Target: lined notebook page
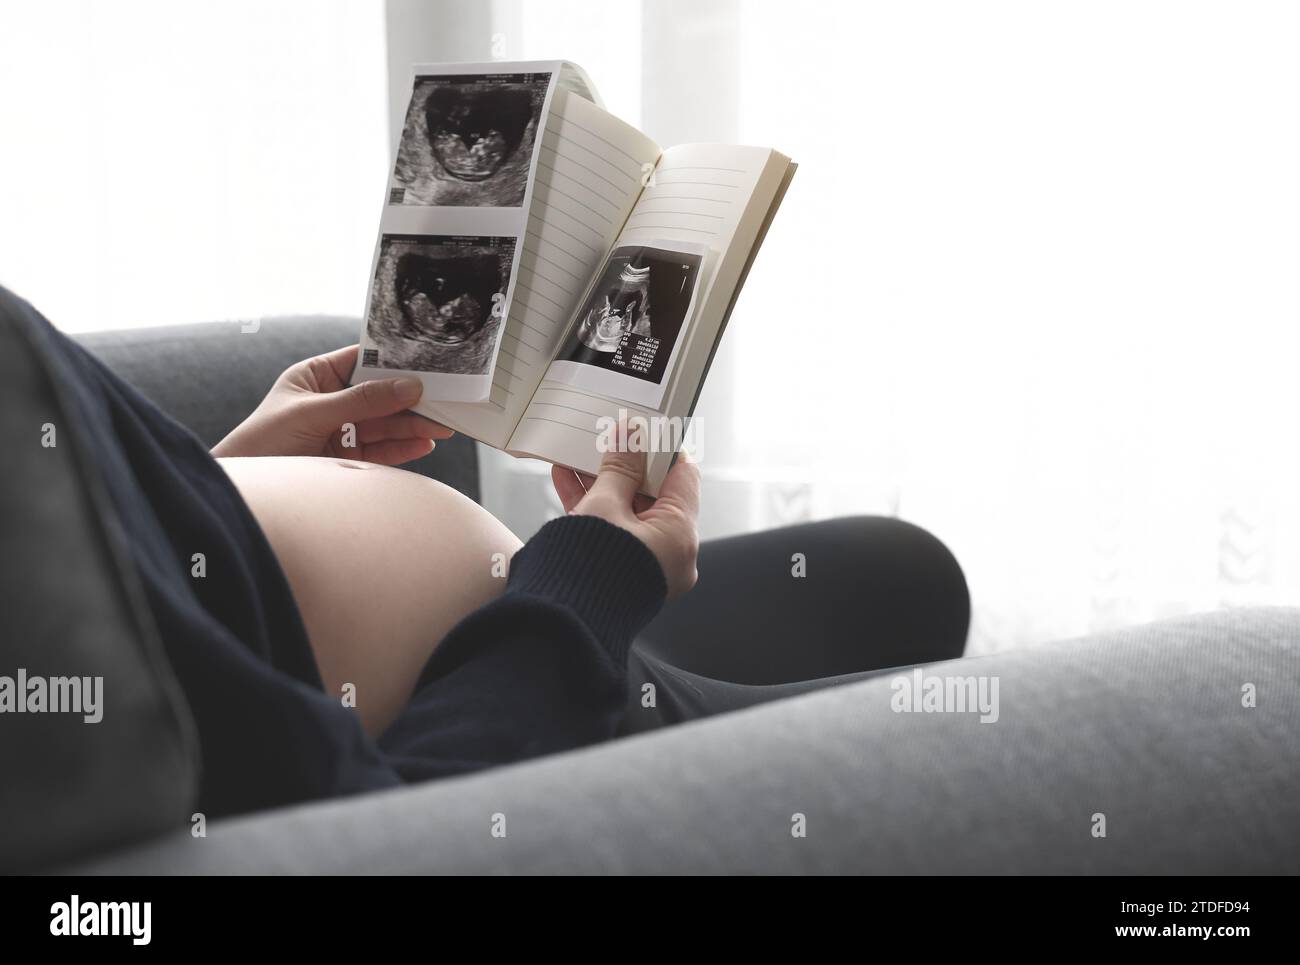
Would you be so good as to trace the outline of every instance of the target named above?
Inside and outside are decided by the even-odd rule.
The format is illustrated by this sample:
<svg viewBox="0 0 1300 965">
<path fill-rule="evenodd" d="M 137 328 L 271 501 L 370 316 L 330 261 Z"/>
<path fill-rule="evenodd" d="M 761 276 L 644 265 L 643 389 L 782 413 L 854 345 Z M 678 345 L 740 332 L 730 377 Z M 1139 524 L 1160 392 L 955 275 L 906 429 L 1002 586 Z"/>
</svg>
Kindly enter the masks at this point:
<svg viewBox="0 0 1300 965">
<path fill-rule="evenodd" d="M 431 403 L 416 410 L 498 448 L 504 448 L 546 368 L 585 289 L 624 224 L 641 190 L 644 166 L 656 164 L 661 150 L 648 137 L 577 95 L 557 89 L 540 148 L 533 200 L 510 312 L 503 334 L 489 401 L 477 403 Z"/>
<path fill-rule="evenodd" d="M 765 212 L 772 195 L 772 153 L 771 149 L 720 145 L 689 145 L 665 150 L 651 184 L 645 187 L 614 247 L 676 240 L 706 244 L 713 252 L 712 267 L 697 301 L 698 308 L 677 363 L 677 373 L 702 369 L 702 363 L 689 357 L 701 317 L 708 321 L 710 343 L 721 318 L 711 317 L 712 289 L 720 278 L 725 285 L 734 272 L 722 272 L 723 263 L 743 262 L 752 242 L 736 244 L 738 232 L 749 235 L 757 217 L 751 210 L 761 178 L 767 188 L 757 199 Z M 671 387 L 660 414 L 543 378 L 511 441 L 511 450 L 538 455 L 591 472 L 599 463 L 597 444 L 600 417 L 616 418 L 620 408 L 632 415 L 684 415 L 691 398 L 681 400 Z M 667 467 L 656 467 L 653 458 L 651 477 L 661 478 Z"/>
<path fill-rule="evenodd" d="M 771 153 L 768 149 L 713 145 L 690 145 L 665 151 L 652 183 L 647 185 L 632 212 L 618 244 L 638 244 L 663 239 L 701 243 L 717 250 L 724 250 L 729 246 L 762 169 Z"/>
</svg>

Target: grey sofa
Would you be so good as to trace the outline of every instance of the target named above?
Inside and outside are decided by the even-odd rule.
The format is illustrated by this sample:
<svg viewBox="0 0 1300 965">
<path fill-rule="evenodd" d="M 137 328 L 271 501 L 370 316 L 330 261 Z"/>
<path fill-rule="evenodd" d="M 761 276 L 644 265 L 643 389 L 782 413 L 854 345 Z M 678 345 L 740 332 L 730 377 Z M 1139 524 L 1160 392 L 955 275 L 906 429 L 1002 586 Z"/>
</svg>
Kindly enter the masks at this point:
<svg viewBox="0 0 1300 965">
<path fill-rule="evenodd" d="M 1300 872 L 1300 609 L 1226 611 L 926 668 L 927 675 L 998 678 L 1000 705 L 997 722 L 982 723 L 974 713 L 896 713 L 892 675 L 474 776 L 212 823 L 200 839 L 184 829 L 60 866 L 79 873 L 764 872 L 1214 873 Z M 255 338 L 231 324 L 86 336 L 84 344 L 210 444 L 247 414 L 285 364 L 355 339 L 353 320 L 317 318 L 266 321 Z M 440 447 L 416 468 L 474 496 L 478 481 L 473 443 L 459 438 Z M 498 814 L 507 817 L 505 838 L 491 834 Z M 1247 684 L 1255 689 L 1254 707 L 1241 699 Z"/>
</svg>

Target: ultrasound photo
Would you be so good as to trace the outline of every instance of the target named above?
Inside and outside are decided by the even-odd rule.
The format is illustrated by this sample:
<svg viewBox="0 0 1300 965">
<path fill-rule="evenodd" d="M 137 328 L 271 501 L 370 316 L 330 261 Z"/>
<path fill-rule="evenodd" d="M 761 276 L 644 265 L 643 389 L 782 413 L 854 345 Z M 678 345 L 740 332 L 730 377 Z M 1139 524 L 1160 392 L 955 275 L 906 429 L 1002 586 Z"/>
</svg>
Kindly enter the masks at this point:
<svg viewBox="0 0 1300 965">
<path fill-rule="evenodd" d="M 516 240 L 508 237 L 459 237 L 385 235 L 382 239 L 366 325 L 370 346 L 363 355 L 364 366 L 434 373 L 477 375 L 489 372 L 500 330 Z"/>
<path fill-rule="evenodd" d="M 510 207 L 522 205 L 551 73 L 416 76 L 405 121 L 389 196 L 389 204 Z"/>
<path fill-rule="evenodd" d="M 556 359 L 600 368 L 653 383 L 661 382 L 689 310 L 700 271 L 702 254 L 639 246 L 618 247 L 608 261 L 600 279 L 578 315 L 578 322 Z"/>
</svg>

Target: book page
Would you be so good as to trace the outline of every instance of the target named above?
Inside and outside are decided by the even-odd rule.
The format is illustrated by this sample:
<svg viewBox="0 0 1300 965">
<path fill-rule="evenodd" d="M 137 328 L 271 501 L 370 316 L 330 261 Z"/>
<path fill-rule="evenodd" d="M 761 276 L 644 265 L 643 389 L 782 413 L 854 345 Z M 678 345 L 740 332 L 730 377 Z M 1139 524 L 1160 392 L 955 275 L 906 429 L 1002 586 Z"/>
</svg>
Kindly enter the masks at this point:
<svg viewBox="0 0 1300 965">
<path fill-rule="evenodd" d="M 505 326 L 488 401 L 480 403 L 422 402 L 413 410 L 497 448 L 505 448 L 511 434 L 545 372 L 581 296 L 626 221 L 642 189 L 642 181 L 659 159 L 660 149 L 650 138 L 576 94 L 560 89 L 555 92 L 538 159 L 532 206 L 523 242 L 517 285 Z"/>
<path fill-rule="evenodd" d="M 584 69 L 580 66 L 571 62 L 565 61 L 560 66 L 557 81 L 559 88 L 588 100 L 596 106 L 604 110 L 605 105 L 597 90 Z"/>
<path fill-rule="evenodd" d="M 663 394 L 658 406 L 635 402 L 636 392 L 611 391 L 607 376 L 594 367 L 600 378 L 573 377 L 573 365 L 564 350 L 580 335 L 582 319 L 576 319 L 557 362 L 547 371 L 510 442 L 510 449 L 592 473 L 599 467 L 602 440 L 622 412 L 627 417 L 683 419 L 688 416 L 720 329 L 790 164 L 789 159 L 770 149 L 722 145 L 686 145 L 664 151 L 651 184 L 647 185 L 613 246 L 612 256 L 631 248 L 669 252 L 702 249 L 706 252 L 690 314 L 670 351 L 674 361 L 663 374 Z M 651 454 L 646 491 L 654 496 L 675 455 L 676 448 Z M 594 290 L 584 298 L 584 307 L 593 301 Z M 655 309 L 652 302 L 650 312 L 653 329 Z"/>
</svg>

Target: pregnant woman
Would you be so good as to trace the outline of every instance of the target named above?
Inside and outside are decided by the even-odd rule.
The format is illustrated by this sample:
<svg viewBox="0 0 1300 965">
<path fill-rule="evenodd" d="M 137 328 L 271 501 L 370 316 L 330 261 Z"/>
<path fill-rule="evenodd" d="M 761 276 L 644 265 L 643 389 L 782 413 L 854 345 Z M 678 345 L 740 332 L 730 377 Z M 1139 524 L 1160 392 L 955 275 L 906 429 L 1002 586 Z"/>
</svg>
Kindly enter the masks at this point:
<svg viewBox="0 0 1300 965">
<path fill-rule="evenodd" d="M 556 468 L 552 480 L 566 512 L 524 544 L 476 503 L 432 480 L 393 467 L 426 454 L 451 431 L 407 411 L 420 396 L 420 382 L 401 378 L 348 387 L 356 346 L 297 363 L 282 375 L 259 408 L 211 451 L 19 299 L 0 288 L 0 335 L 10 362 L 41 371 L 59 397 L 59 445 L 71 444 L 112 517 L 198 731 L 202 770 L 199 809 L 212 817 L 474 771 L 851 680 L 882 668 L 959 655 L 969 614 L 964 579 L 950 554 L 928 534 L 897 521 L 859 519 L 807 525 L 707 544 L 697 555 L 698 469 L 682 458 L 670 473 L 656 502 L 637 495 L 645 456 L 611 452 L 594 479 Z M 796 553 L 817 571 L 802 579 L 790 570 Z"/>
</svg>

